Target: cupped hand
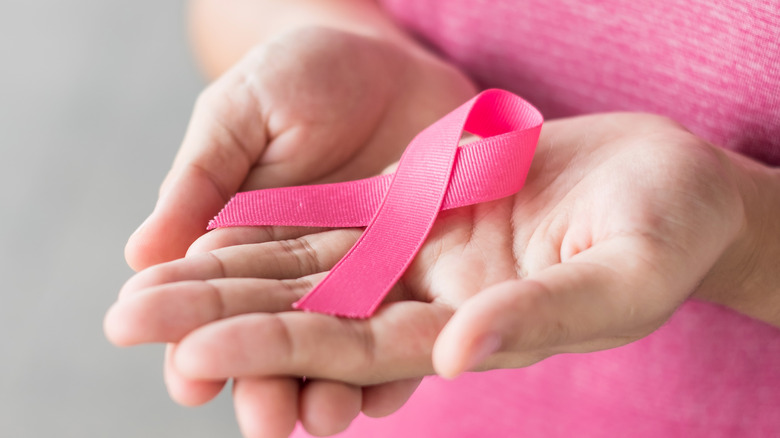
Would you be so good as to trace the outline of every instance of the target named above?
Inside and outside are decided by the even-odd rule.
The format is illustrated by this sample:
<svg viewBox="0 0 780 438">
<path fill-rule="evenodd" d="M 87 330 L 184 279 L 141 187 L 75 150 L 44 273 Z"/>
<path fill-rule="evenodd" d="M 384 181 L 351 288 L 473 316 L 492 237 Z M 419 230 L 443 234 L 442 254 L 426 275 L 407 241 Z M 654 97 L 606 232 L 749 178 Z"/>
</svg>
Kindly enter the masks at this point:
<svg viewBox="0 0 780 438">
<path fill-rule="evenodd" d="M 526 186 L 516 195 L 496 201 L 442 212 L 424 247 L 389 298 L 370 320 L 349 320 L 318 314 L 288 311 L 290 304 L 308 291 L 357 239 L 359 230 L 336 230 L 307 234 L 293 229 L 245 228 L 212 232 L 194 244 L 194 256 L 142 272 L 128 282 L 119 301 L 107 317 L 107 333 L 115 343 L 178 342 L 168 363 L 186 378 L 204 381 L 237 377 L 236 398 L 239 420 L 247 430 L 282 409 L 286 426 L 314 411 L 327 418 L 328 413 L 314 408 L 318 388 L 274 376 L 307 376 L 324 385 L 346 381 L 351 394 L 322 390 L 326 400 L 348 400 L 347 408 L 329 417 L 343 428 L 362 406 L 383 415 L 399 407 L 414 388 L 419 377 L 435 373 L 451 378 L 465 371 L 527 366 L 555 354 L 601 350 L 630 343 L 656 330 L 689 296 L 710 293 L 736 258 L 732 250 L 743 240 L 744 210 L 726 153 L 702 141 L 667 119 L 643 114 L 609 114 L 546 122 Z M 247 244 L 222 248 L 227 233 L 240 233 Z M 277 391 L 258 391 L 258 386 L 287 384 Z M 337 431 L 333 423 L 321 433 Z"/>
<path fill-rule="evenodd" d="M 243 60 L 205 90 L 198 99 L 183 144 L 161 188 L 156 209 L 130 239 L 125 250 L 128 263 L 137 271 L 182 257 L 195 239 L 204 234 L 208 222 L 237 191 L 289 185 L 311 184 L 355 179 L 378 174 L 385 166 L 396 161 L 413 135 L 476 93 L 473 85 L 461 72 L 429 54 L 382 40 L 323 28 L 311 28 L 291 32 L 252 50 Z M 356 408 L 378 415 L 395 407 L 385 406 L 390 395 L 402 401 L 417 386 L 414 380 L 358 390 L 348 385 L 309 379 L 306 385 L 307 400 L 354 398 L 359 393 L 365 401 Z M 166 382 L 173 398 L 186 405 L 202 404 L 215 396 L 225 384 L 225 379 L 206 381 L 184 378 L 171 364 L 169 345 L 165 366 Z M 244 412 L 256 404 L 254 394 L 272 394 L 299 384 L 292 379 L 241 380 L 236 383 L 237 412 Z M 257 232 L 237 229 L 211 235 L 211 245 L 218 246 L 257 242 Z M 271 240 L 293 238 L 315 230 L 289 229 L 264 236 Z M 327 421 L 309 420 L 311 430 L 323 423 L 326 431 L 342 425 L 328 425 L 327 419 L 339 416 L 314 410 L 310 416 L 321 415 Z M 280 309 L 276 302 L 265 310 Z M 270 407 L 271 419 L 279 418 Z M 312 406 L 328 405 L 313 400 Z"/>
<path fill-rule="evenodd" d="M 475 94 L 474 86 L 461 72 L 431 55 L 379 39 L 323 28 L 307 28 L 288 33 L 256 48 L 203 92 L 197 102 L 181 148 L 161 188 L 158 202 L 153 212 L 129 240 L 125 252 L 128 263 L 136 270 L 183 257 L 190 244 L 205 232 L 207 223 L 237 191 L 274 187 L 351 180 L 374 175 L 398 159 L 408 143 L 418 132 Z"/>
</svg>

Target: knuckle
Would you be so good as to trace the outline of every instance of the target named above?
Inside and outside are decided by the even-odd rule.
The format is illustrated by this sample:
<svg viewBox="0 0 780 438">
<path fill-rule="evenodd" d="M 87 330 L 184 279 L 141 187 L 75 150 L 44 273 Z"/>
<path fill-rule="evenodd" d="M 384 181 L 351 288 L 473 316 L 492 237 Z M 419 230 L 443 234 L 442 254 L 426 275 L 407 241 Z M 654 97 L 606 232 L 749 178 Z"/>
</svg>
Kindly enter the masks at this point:
<svg viewBox="0 0 780 438">
<path fill-rule="evenodd" d="M 314 288 L 314 283 L 309 279 L 305 277 L 300 278 L 280 280 L 279 284 L 287 291 L 298 297 L 303 297 L 306 293 Z"/>
<path fill-rule="evenodd" d="M 205 285 L 209 300 L 211 305 L 206 307 L 213 310 L 212 320 L 216 321 L 230 316 L 227 311 L 228 307 L 224 296 L 218 286 L 207 280 L 203 281 L 204 286 Z"/>
<path fill-rule="evenodd" d="M 279 340 L 279 345 L 281 346 L 280 357 L 286 358 L 285 362 L 290 365 L 294 366 L 300 363 L 301 358 L 300 353 L 302 352 L 290 327 L 287 320 L 276 315 L 271 315 L 271 320 L 274 324 L 273 328 L 277 336 L 273 336 Z"/>
<path fill-rule="evenodd" d="M 543 284 L 530 280 L 525 280 L 534 283 L 536 290 L 527 295 L 522 301 L 528 309 L 521 309 L 522 313 L 534 315 L 538 317 L 528 319 L 525 324 L 520 334 L 521 345 L 517 346 L 521 349 L 549 347 L 560 345 L 565 343 L 572 339 L 573 333 L 572 321 L 564 320 L 561 314 L 555 311 L 561 307 L 557 300 L 557 296 Z"/>
<path fill-rule="evenodd" d="M 299 275 L 305 275 L 318 272 L 320 266 L 318 253 L 305 238 L 300 238 L 296 239 L 279 241 L 280 248 L 293 260 L 297 263 Z"/>
<path fill-rule="evenodd" d="M 362 322 L 355 324 L 354 321 L 343 321 L 353 340 L 352 344 L 355 350 L 353 354 L 349 355 L 355 359 L 346 362 L 343 367 L 339 366 L 339 371 L 345 379 L 349 379 L 350 381 L 362 383 L 383 380 L 386 376 L 380 375 L 378 371 L 382 368 L 377 362 L 377 356 L 376 351 L 377 345 L 377 341 L 373 331 L 369 323 Z"/>
</svg>

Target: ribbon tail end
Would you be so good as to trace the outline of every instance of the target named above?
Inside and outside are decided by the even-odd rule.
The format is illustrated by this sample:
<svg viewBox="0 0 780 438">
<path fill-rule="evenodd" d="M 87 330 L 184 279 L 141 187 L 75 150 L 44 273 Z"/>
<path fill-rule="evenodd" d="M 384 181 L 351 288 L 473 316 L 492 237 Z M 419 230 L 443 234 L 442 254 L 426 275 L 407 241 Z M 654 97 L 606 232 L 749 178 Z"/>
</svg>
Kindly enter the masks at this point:
<svg viewBox="0 0 780 438">
<path fill-rule="evenodd" d="M 291 305 L 293 308 L 301 311 L 317 313 L 338 317 L 353 319 L 366 319 L 372 316 L 375 309 L 369 308 L 359 308 L 354 303 L 346 307 L 350 308 L 338 308 L 344 306 L 336 306 L 331 303 L 315 302 L 319 300 L 309 300 L 307 295 Z"/>
</svg>

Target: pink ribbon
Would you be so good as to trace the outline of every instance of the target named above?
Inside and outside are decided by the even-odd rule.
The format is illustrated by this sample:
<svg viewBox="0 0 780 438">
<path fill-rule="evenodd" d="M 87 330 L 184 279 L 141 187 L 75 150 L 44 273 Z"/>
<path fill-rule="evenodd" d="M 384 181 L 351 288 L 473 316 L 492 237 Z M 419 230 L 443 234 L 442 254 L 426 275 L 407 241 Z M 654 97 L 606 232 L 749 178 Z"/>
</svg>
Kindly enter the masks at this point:
<svg viewBox="0 0 780 438">
<path fill-rule="evenodd" d="M 497 199 L 514 194 L 522 187 L 528 173 L 543 120 L 541 114 L 523 99 L 504 90 L 486 90 L 418 134 L 407 147 L 395 173 L 351 182 L 270 189 L 238 193 L 209 224 L 209 229 L 224 227 L 274 225 L 331 227 L 367 227 L 357 242 L 316 287 L 293 305 L 299 309 L 355 318 L 370 317 L 411 262 L 423 244 L 440 210 L 454 208 Z M 457 147 L 464 130 L 483 138 L 462 147 Z"/>
</svg>

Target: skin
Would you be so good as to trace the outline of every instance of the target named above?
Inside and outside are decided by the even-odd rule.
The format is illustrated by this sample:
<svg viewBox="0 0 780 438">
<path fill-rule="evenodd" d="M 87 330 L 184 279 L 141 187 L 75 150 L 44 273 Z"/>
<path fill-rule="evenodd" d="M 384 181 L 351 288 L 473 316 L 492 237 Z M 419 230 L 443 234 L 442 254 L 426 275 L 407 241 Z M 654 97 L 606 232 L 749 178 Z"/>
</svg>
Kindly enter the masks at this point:
<svg viewBox="0 0 780 438">
<path fill-rule="evenodd" d="M 188 406 L 207 402 L 233 377 L 237 419 L 245 436 L 287 436 L 298 419 L 311 434 L 328 435 L 342 431 L 361 410 L 368 415 L 385 416 L 401 407 L 424 375 L 456 376 L 464 371 L 524 367 L 558 353 L 595 351 L 627 344 L 654 331 L 688 298 L 706 299 L 780 327 L 779 228 L 780 182 L 778 171 L 709 145 L 669 119 L 648 114 L 602 114 L 546 122 L 526 186 L 515 196 L 442 213 L 420 254 L 375 316 L 367 320 L 344 320 L 328 316 L 290 311 L 290 304 L 308 291 L 357 239 L 361 231 L 266 227 L 222 229 L 203 235 L 206 223 L 237 190 L 348 180 L 377 174 L 397 160 L 411 136 L 473 95 L 476 89 L 462 73 L 421 49 L 384 19 L 370 3 L 358 0 L 311 5 L 301 0 L 274 6 L 278 18 L 269 26 L 250 26 L 247 18 L 271 2 L 234 1 L 220 19 L 212 1 L 196 1 L 193 11 L 196 46 L 208 71 L 223 74 L 200 96 L 181 149 L 165 182 L 155 211 L 128 242 L 127 261 L 140 272 L 127 282 L 105 320 L 106 335 L 117 345 L 170 342 L 165 362 L 166 383 L 172 398 Z M 233 26 L 219 32 L 219 20 Z M 239 63 L 232 63 L 252 47 Z"/>
</svg>

